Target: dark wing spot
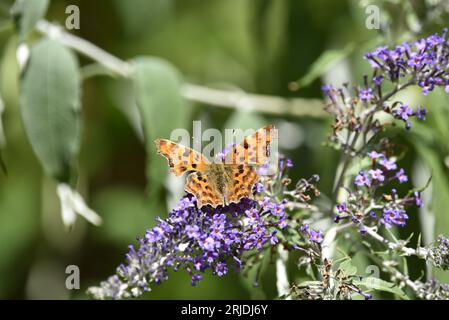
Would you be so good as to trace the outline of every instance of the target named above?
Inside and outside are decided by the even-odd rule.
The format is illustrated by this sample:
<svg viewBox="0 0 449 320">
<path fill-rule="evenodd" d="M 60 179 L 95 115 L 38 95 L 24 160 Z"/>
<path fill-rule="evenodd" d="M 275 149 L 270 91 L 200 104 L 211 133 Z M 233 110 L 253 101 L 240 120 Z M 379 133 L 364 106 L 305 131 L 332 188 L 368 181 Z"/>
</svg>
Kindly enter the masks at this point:
<svg viewBox="0 0 449 320">
<path fill-rule="evenodd" d="M 192 166 L 193 168 L 197 168 L 197 164 L 195 163 L 193 163 Z"/>
</svg>

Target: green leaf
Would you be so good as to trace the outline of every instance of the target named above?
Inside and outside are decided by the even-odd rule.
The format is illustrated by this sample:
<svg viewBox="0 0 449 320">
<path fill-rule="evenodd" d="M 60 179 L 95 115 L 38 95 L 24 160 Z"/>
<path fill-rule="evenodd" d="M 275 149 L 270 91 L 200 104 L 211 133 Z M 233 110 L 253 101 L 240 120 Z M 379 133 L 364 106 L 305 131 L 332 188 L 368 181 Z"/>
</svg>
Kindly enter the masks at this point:
<svg viewBox="0 0 449 320">
<path fill-rule="evenodd" d="M 353 265 L 350 259 L 348 259 L 341 263 L 340 262 L 339 269 L 343 271 L 344 271 L 345 274 L 349 276 L 355 275 L 357 272 L 357 267 Z"/>
<path fill-rule="evenodd" d="M 257 258 L 248 265 L 248 262 L 246 267 L 240 275 L 241 282 L 250 294 L 252 300 L 258 299 L 267 299 L 264 289 L 263 284 L 262 277 L 266 271 L 269 261 L 268 257 L 269 253 L 265 252 L 262 258 Z"/>
<path fill-rule="evenodd" d="M 375 277 L 367 277 L 360 280 L 356 280 L 354 281 L 354 285 L 359 286 L 363 286 L 367 288 L 367 289 L 371 289 L 380 291 L 389 292 L 397 295 L 402 298 L 402 299 L 407 300 L 409 299 L 405 293 L 398 287 L 394 284 Z"/>
<path fill-rule="evenodd" d="M 27 37 L 27 36 L 34 28 L 37 22 L 45 16 L 49 4 L 49 0 L 16 0 L 16 1 L 11 9 L 21 41 L 22 40 Z"/>
<path fill-rule="evenodd" d="M 68 181 L 72 165 L 79 148 L 80 132 L 81 127 L 80 118 L 80 80 L 77 61 L 71 51 L 53 40 L 45 39 L 32 46 L 29 63 L 22 78 L 20 97 L 21 113 L 27 135 L 31 145 L 46 173 L 60 181 Z"/>
<path fill-rule="evenodd" d="M 181 78 L 179 73 L 176 68 L 163 59 L 148 57 L 140 57 L 132 60 L 133 70 L 132 78 L 136 100 L 141 116 L 148 157 L 147 172 L 147 177 L 149 180 L 150 186 L 149 190 L 151 194 L 159 189 L 165 178 L 162 172 L 167 172 L 167 164 L 165 159 L 157 154 L 154 143 L 155 138 L 165 138 L 169 139 L 173 129 L 186 128 L 189 117 L 189 109 L 181 95 Z"/>
<path fill-rule="evenodd" d="M 337 63 L 346 57 L 355 49 L 355 45 L 352 42 L 345 47 L 341 49 L 334 49 L 328 50 L 322 53 L 318 58 L 310 67 L 305 75 L 297 81 L 297 87 L 298 89 L 309 85 L 315 80 L 320 77 Z"/>
</svg>

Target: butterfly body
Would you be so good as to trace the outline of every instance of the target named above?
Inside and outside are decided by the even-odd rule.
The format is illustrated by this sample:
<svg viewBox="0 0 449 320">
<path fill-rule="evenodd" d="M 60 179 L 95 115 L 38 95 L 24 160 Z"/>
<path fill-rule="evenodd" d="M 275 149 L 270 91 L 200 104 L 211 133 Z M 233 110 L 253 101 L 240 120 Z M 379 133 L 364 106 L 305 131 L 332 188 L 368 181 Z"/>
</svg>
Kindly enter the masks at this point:
<svg viewBox="0 0 449 320">
<path fill-rule="evenodd" d="M 253 157 L 256 160 L 254 165 L 259 165 L 268 159 L 269 151 L 268 145 L 272 136 L 265 134 L 275 127 L 268 126 L 258 130 L 254 135 L 245 138 L 242 144 L 234 146 L 224 161 L 220 162 L 211 162 L 202 154 L 194 150 L 165 139 L 158 139 L 155 141 L 158 152 L 167 159 L 172 172 L 177 176 L 182 175 L 185 171 L 189 173 L 186 180 L 185 191 L 196 196 L 198 208 L 208 204 L 215 208 L 220 205 L 226 205 L 239 202 L 243 198 L 252 198 L 252 187 L 258 181 L 258 176 L 255 168 L 249 163 Z"/>
<path fill-rule="evenodd" d="M 226 187 L 232 182 L 231 169 L 230 167 L 223 164 L 217 163 L 213 163 L 208 166 L 208 171 L 207 169 L 206 175 L 210 177 L 211 181 L 215 183 L 215 187 L 222 195 L 226 196 L 227 192 L 226 191 Z"/>
</svg>

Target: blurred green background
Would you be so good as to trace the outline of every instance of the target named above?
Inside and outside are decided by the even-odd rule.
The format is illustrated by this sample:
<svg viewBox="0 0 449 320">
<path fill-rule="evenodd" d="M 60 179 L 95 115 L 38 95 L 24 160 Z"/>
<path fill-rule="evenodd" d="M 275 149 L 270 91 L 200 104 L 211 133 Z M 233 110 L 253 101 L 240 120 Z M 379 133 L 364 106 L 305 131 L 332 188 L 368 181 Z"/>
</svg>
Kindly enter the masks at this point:
<svg viewBox="0 0 449 320">
<path fill-rule="evenodd" d="M 363 74 L 370 71 L 368 63 L 362 58 L 364 52 L 382 43 L 392 44 L 438 31 L 448 25 L 446 1 L 426 1 L 242 0 L 141 0 L 63 1 L 55 0 L 50 3 L 45 19 L 64 25 L 66 17 L 65 8 L 72 3 L 80 7 L 81 29 L 69 31 L 124 60 L 146 55 L 160 57 L 174 65 L 185 82 L 235 92 L 269 95 L 289 98 L 307 98 L 304 108 L 316 105 L 323 79 L 338 85 L 345 81 L 361 82 Z M 168 170 L 155 160 L 153 168 L 148 165 L 156 155 L 146 151 L 136 113 L 135 103 L 127 80 L 102 75 L 89 75 L 85 67 L 82 89 L 82 112 L 83 126 L 81 150 L 77 163 L 77 187 L 91 207 L 103 217 L 104 225 L 96 228 L 80 218 L 71 232 L 66 232 L 62 224 L 58 199 L 55 190 L 56 182 L 44 175 L 25 135 L 19 111 L 18 69 L 15 52 L 17 40 L 9 13 L 13 1 L 0 0 L 0 91 L 5 107 L 2 118 L 5 140 L 1 153 L 9 174 L 0 173 L 0 298 L 59 299 L 86 298 L 85 288 L 107 278 L 123 260 L 128 245 L 155 223 L 155 216 L 164 217 L 179 196 L 179 180 L 167 178 Z M 260 113 L 245 105 L 238 108 L 223 108 L 186 100 L 188 119 L 185 128 L 191 131 L 191 120 L 201 120 L 203 128 L 259 127 L 272 122 L 280 129 L 280 149 L 296 164 L 291 174 L 293 181 L 317 173 L 321 178 L 319 185 L 325 199 L 330 193 L 340 153 L 324 146 L 332 119 L 321 114 L 296 116 L 276 110 Z M 428 121 L 397 137 L 409 152 L 401 161 L 417 185 L 423 185 L 429 175 L 433 176 L 432 185 L 426 196 L 428 204 L 422 212 L 411 212 L 408 226 L 399 232 L 405 235 L 422 233 L 426 242 L 449 230 L 449 178 L 448 174 L 449 154 L 448 97 L 438 91 L 425 98 L 415 89 L 410 89 L 406 96 L 415 105 L 422 103 L 429 108 Z M 267 263 L 261 286 L 255 290 L 249 281 L 233 272 L 223 278 L 208 276 L 196 287 L 191 287 L 189 277 L 183 272 L 171 273 L 170 279 L 143 297 L 151 299 L 218 299 L 275 298 L 274 264 Z M 73 263 L 81 269 L 81 290 L 68 291 L 65 287 L 65 268 Z M 379 6 L 383 31 L 367 29 L 365 8 L 370 2 Z M 408 268 L 414 277 L 422 276 L 423 263 L 412 261 Z M 78 55 L 81 66 L 91 65 L 92 60 Z M 291 259 L 291 280 L 296 280 L 295 261 Z M 369 261 L 361 258 L 359 267 L 362 272 Z M 448 274 L 435 273 L 442 281 L 449 281 Z M 31 42 L 41 36 L 34 33 Z M 305 85 L 298 88 L 298 78 Z"/>
</svg>

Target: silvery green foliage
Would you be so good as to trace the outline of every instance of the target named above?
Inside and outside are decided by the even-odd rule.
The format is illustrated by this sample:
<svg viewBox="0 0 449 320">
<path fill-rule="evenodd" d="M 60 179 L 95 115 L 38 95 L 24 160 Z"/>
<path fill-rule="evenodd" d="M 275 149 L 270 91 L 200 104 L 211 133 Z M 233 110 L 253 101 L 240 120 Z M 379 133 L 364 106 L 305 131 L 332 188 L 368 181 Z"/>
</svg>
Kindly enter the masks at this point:
<svg viewBox="0 0 449 320">
<path fill-rule="evenodd" d="M 434 245 L 430 246 L 429 251 L 429 255 L 431 260 L 435 266 L 444 270 L 449 270 L 449 240 L 448 238 L 441 235 L 440 235 Z"/>
</svg>

